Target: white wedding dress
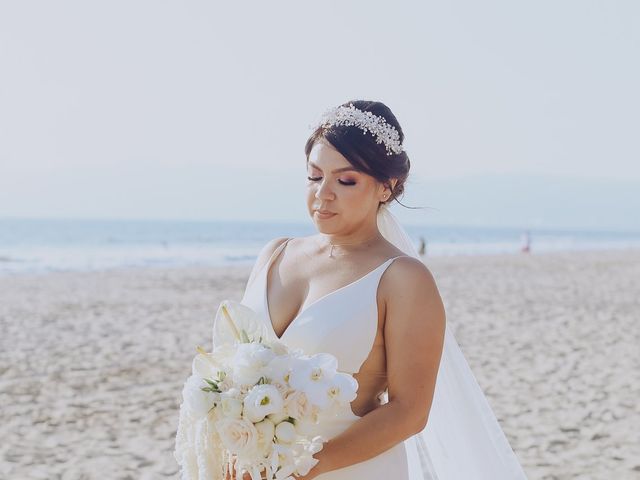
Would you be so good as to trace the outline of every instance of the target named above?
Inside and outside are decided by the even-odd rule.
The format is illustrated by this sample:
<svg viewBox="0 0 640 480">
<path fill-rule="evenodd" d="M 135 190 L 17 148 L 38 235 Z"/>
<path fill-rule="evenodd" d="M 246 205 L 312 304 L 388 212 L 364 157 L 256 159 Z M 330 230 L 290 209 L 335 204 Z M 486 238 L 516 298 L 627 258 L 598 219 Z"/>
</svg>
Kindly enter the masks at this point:
<svg viewBox="0 0 640 480">
<path fill-rule="evenodd" d="M 315 477 L 320 480 L 525 480 L 525 475 L 498 422 L 447 324 L 443 351 L 428 421 L 423 431 L 412 436 L 373 458 Z M 290 324 L 279 339 L 290 347 L 303 349 L 306 354 L 325 352 L 333 354 L 338 360 L 338 369 L 353 374 L 357 372 L 368 357 L 377 331 L 377 289 L 381 276 L 396 257 L 389 259 L 355 281 L 321 297 L 302 309 Z M 267 297 L 267 279 L 270 266 L 286 247 L 288 240 L 280 245 L 246 288 L 241 303 L 255 311 L 265 324 L 267 332 L 274 338 L 278 338 L 270 318 Z M 384 237 L 409 256 L 420 258 L 407 233 L 387 207 L 383 206 L 378 213 L 378 226 Z M 361 418 L 354 413 L 350 407 L 346 407 L 336 415 L 329 418 L 322 417 L 318 426 L 319 433 L 329 439 L 335 437 Z"/>
<path fill-rule="evenodd" d="M 384 271 L 397 257 L 389 259 L 359 279 L 322 297 L 305 307 L 292 321 L 279 339 L 289 347 L 303 349 L 305 354 L 330 353 L 337 357 L 339 370 L 352 374 L 357 373 L 371 351 L 377 330 L 377 286 Z M 407 455 L 404 443 L 400 443 L 372 459 L 317 476 L 317 480 L 353 480 L 357 479 L 376 480 L 409 480 Z M 278 338 L 273 328 L 269 313 L 267 297 L 267 276 L 270 266 L 287 244 L 289 239 L 281 244 L 247 287 L 240 303 L 254 310 L 266 324 L 268 333 L 274 340 Z M 335 437 L 360 418 L 347 406 L 334 416 L 321 418 L 316 433 L 328 439 Z"/>
</svg>

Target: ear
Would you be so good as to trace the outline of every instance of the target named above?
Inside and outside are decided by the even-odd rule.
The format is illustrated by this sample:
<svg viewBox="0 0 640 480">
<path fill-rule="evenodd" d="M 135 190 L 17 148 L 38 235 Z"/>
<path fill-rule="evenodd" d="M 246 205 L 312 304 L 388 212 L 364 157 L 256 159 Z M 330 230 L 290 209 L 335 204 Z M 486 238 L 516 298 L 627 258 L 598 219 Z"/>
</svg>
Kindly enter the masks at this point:
<svg viewBox="0 0 640 480">
<path fill-rule="evenodd" d="M 394 190 L 398 180 L 397 178 L 391 178 L 388 182 L 383 185 L 385 186 L 383 187 L 388 188 L 393 191 Z"/>
<path fill-rule="evenodd" d="M 393 191 L 397 182 L 397 178 L 393 178 L 388 181 L 383 183 L 381 193 L 385 191 L 385 190 L 389 190 L 389 193 L 386 193 L 382 196 L 381 201 L 387 201 L 390 197 L 391 199 L 391 194 Z"/>
</svg>

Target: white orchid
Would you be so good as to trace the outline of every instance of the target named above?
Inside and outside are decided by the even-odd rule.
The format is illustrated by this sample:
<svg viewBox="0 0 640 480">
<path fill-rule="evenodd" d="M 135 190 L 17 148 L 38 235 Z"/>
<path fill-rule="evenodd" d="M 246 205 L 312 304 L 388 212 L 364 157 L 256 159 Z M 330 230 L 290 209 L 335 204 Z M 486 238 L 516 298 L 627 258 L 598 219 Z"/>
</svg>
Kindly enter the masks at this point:
<svg viewBox="0 0 640 480">
<path fill-rule="evenodd" d="M 338 404 L 344 404 L 352 402 L 357 397 L 358 383 L 349 373 L 338 372 L 331 378 L 328 394 L 331 399 Z"/>
<path fill-rule="evenodd" d="M 324 353 L 320 353 L 310 357 L 295 359 L 293 368 L 289 377 L 289 383 L 293 389 L 303 391 L 311 402 L 321 408 L 327 408 L 331 405 L 332 401 L 329 395 L 330 383 L 336 373 L 337 367 L 337 359 L 332 355 Z"/>
</svg>

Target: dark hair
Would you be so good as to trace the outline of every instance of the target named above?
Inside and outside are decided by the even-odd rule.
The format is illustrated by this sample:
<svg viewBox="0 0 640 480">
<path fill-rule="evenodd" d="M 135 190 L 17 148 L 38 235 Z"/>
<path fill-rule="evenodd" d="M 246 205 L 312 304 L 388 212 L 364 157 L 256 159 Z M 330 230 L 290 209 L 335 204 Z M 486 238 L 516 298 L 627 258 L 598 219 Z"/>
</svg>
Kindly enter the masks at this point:
<svg viewBox="0 0 640 480">
<path fill-rule="evenodd" d="M 399 203 L 398 199 L 404 192 L 404 185 L 408 177 L 410 166 L 409 158 L 406 152 L 388 155 L 384 143 L 377 144 L 374 136 L 356 126 L 332 125 L 326 128 L 319 126 L 310 136 L 305 145 L 305 152 L 308 163 L 310 153 L 314 145 L 321 139 L 325 139 L 358 170 L 371 176 L 391 189 L 391 195 L 386 201 L 390 203 L 394 199 Z M 387 123 L 395 127 L 399 134 L 401 145 L 404 140 L 404 134 L 396 117 L 384 103 L 373 101 L 359 100 L 347 101 L 341 106 L 347 106 L 351 104 L 363 111 L 367 111 L 384 118 Z M 392 188 L 390 181 L 393 177 L 397 179 L 396 185 Z"/>
</svg>

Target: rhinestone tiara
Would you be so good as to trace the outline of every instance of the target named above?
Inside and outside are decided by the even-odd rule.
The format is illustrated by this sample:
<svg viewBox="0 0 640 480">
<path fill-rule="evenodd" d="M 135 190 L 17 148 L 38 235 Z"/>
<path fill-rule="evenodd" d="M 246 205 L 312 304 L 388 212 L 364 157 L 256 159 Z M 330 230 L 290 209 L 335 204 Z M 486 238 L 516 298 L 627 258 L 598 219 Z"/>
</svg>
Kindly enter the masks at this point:
<svg viewBox="0 0 640 480">
<path fill-rule="evenodd" d="M 329 109 L 323 114 L 319 123 L 314 129 L 320 127 L 327 128 L 333 125 L 340 125 L 355 126 L 361 129 L 366 133 L 369 132 L 376 137 L 376 144 L 384 143 L 388 155 L 401 153 L 404 147 L 401 145 L 399 132 L 381 116 L 376 115 L 371 112 L 358 109 L 352 103 L 347 106 L 340 106 Z"/>
</svg>

